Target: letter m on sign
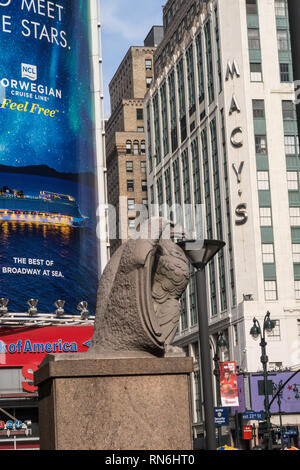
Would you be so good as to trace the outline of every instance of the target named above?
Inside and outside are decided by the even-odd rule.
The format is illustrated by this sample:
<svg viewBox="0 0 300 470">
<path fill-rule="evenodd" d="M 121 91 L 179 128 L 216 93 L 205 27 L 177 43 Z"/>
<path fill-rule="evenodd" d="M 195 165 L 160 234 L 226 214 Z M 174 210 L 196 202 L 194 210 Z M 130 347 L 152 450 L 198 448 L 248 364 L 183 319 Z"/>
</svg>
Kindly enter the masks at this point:
<svg viewBox="0 0 300 470">
<path fill-rule="evenodd" d="M 240 76 L 240 71 L 237 63 L 235 59 L 234 59 L 232 63 L 229 61 L 228 60 L 227 66 L 226 77 L 226 81 L 230 80 L 229 79 L 229 76 L 232 80 L 233 79 L 235 74 L 238 79 Z"/>
</svg>

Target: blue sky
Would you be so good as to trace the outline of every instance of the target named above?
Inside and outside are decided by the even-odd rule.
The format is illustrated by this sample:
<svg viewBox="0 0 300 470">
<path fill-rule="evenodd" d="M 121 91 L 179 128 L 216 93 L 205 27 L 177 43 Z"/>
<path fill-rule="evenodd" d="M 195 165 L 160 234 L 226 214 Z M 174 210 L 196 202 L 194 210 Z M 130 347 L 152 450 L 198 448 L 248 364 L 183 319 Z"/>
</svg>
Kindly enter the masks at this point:
<svg viewBox="0 0 300 470">
<path fill-rule="evenodd" d="M 162 7 L 166 2 L 166 0 L 101 0 L 102 47 L 103 62 L 104 98 L 105 117 L 109 117 L 110 111 L 108 85 L 123 58 L 131 45 L 143 45 L 144 40 L 152 26 L 162 24 Z"/>
</svg>

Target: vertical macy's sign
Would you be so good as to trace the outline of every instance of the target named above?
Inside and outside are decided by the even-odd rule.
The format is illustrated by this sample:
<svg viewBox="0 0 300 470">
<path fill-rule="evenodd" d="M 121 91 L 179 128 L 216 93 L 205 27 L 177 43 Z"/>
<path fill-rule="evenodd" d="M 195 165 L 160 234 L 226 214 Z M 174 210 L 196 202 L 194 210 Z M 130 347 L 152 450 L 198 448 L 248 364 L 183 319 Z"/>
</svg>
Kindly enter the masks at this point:
<svg viewBox="0 0 300 470">
<path fill-rule="evenodd" d="M 232 147 L 237 150 L 243 147 L 243 131 L 242 127 L 238 126 L 233 129 L 231 133 L 230 140 Z M 243 225 L 248 221 L 247 204 L 242 202 L 236 206 L 235 213 L 237 217 L 235 224 L 239 226 Z M 233 62 L 228 62 L 227 66 L 226 77 L 226 81 L 232 80 L 240 78 L 240 71 L 236 60 L 233 60 Z M 232 165 L 233 170 L 236 176 L 238 185 L 242 182 L 242 174 L 244 167 L 244 161 L 241 161 L 238 167 L 234 162 Z M 234 93 L 232 96 L 229 114 L 231 116 L 235 113 L 240 113 L 241 111 L 237 98 Z M 242 197 L 242 192 L 239 188 L 238 193 L 239 197 Z"/>
</svg>

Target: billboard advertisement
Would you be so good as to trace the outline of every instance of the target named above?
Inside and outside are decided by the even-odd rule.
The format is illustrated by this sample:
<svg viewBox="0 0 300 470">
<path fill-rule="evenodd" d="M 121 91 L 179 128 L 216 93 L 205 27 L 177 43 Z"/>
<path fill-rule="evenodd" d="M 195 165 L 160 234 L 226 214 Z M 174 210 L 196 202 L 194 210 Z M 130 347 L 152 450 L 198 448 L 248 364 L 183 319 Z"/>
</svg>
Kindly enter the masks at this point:
<svg viewBox="0 0 300 470">
<path fill-rule="evenodd" d="M 33 375 L 44 358 L 48 353 L 61 354 L 83 353 L 88 351 L 93 334 L 93 326 L 49 326 L 51 327 L 21 328 L 0 328 L 0 375 L 2 382 L 6 382 L 1 375 L 4 368 L 12 370 L 22 369 L 21 380 L 21 384 L 24 391 L 31 392 L 37 391 L 37 387 L 32 384 L 33 379 Z"/>
<path fill-rule="evenodd" d="M 27 299 L 34 298 L 39 300 L 38 308 L 40 312 L 49 313 L 54 311 L 53 303 L 58 299 L 66 300 L 65 313 L 76 313 L 76 305 L 83 300 L 88 301 L 90 313 L 95 313 L 96 295 L 98 280 L 98 254 L 96 230 L 97 189 L 96 172 L 94 100 L 91 91 L 93 76 L 91 62 L 92 50 L 91 39 L 90 2 L 86 0 L 64 0 L 58 3 L 42 0 L 0 0 L 0 229 L 0 297 L 10 298 L 9 310 L 15 312 L 25 312 Z"/>
<path fill-rule="evenodd" d="M 226 361 L 224 362 L 220 362 L 220 386 L 221 402 L 223 407 L 234 407 L 239 406 L 238 389 L 237 377 L 236 370 L 236 361 Z"/>
</svg>

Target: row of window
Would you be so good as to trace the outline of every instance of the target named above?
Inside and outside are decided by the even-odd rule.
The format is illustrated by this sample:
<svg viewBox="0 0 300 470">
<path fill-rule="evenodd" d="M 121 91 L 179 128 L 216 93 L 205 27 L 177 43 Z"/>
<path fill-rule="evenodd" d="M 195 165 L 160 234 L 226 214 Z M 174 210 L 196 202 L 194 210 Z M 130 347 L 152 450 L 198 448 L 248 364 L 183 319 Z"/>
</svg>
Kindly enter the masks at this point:
<svg viewBox="0 0 300 470">
<path fill-rule="evenodd" d="M 263 243 L 262 246 L 262 255 L 263 263 L 266 264 L 272 264 L 275 262 L 274 245 L 273 243 Z M 293 262 L 296 263 L 300 263 L 300 243 L 292 243 L 292 254 Z"/>
<path fill-rule="evenodd" d="M 286 0 L 274 0 L 275 13 L 276 17 L 286 17 L 287 15 L 287 5 Z M 257 0 L 246 0 L 246 9 L 247 15 L 258 15 L 258 9 Z"/>
<path fill-rule="evenodd" d="M 134 171 L 134 162 L 132 161 L 126 161 L 126 172 L 129 173 L 133 173 Z M 140 167 L 141 173 L 146 174 L 147 170 L 147 168 L 146 161 L 141 161 L 140 163 Z"/>
<path fill-rule="evenodd" d="M 291 82 L 293 79 L 292 74 L 291 59 L 288 54 L 290 51 L 290 36 L 289 29 L 277 25 L 277 42 L 279 55 L 280 81 L 283 82 Z M 251 81 L 255 82 L 259 82 L 263 81 L 262 72 L 262 68 L 260 52 L 260 37 L 259 28 L 255 26 L 248 27 L 248 43 L 250 58 L 250 71 Z M 286 0 L 281 0 L 279 1 L 275 0 L 275 14 L 277 18 L 288 16 Z M 247 15 L 258 15 L 257 2 L 256 0 L 251 0 L 251 4 L 246 0 Z M 254 56 L 256 60 L 252 60 Z"/>
<path fill-rule="evenodd" d="M 134 192 L 135 190 L 135 185 L 134 180 L 127 180 L 127 192 Z M 147 180 L 142 180 L 141 183 L 141 191 L 143 192 L 147 192 Z"/>
<path fill-rule="evenodd" d="M 134 198 L 128 198 L 127 202 L 128 204 L 128 211 L 135 211 L 136 209 L 136 202 Z M 142 204 L 147 207 L 148 207 L 148 199 L 146 198 L 144 199 L 142 199 Z M 132 220 L 132 218 L 129 219 Z"/>
<path fill-rule="evenodd" d="M 175 152 L 179 144 L 184 142 L 188 135 L 188 131 L 192 131 L 196 126 L 195 119 L 196 103 L 198 98 L 201 104 L 207 92 L 209 104 L 214 101 L 215 91 L 213 62 L 214 58 L 213 44 L 216 44 L 216 59 L 219 82 L 219 92 L 222 88 L 221 71 L 221 63 L 219 41 L 218 13 L 215 9 L 215 16 L 208 19 L 203 28 L 197 34 L 194 41 L 188 46 L 185 52 L 179 59 L 176 65 L 170 72 L 167 78 L 162 84 L 159 91 L 153 96 L 152 105 L 148 104 L 147 109 L 147 127 L 149 147 L 149 167 L 151 172 L 154 158 L 157 165 L 161 162 L 161 158 L 167 155 L 170 151 Z M 205 59 L 206 65 L 207 79 L 204 81 Z M 200 119 L 205 118 L 205 111 L 200 114 Z M 153 142 L 151 132 L 151 120 L 153 124 Z M 213 39 L 213 25 L 214 27 L 215 43 Z M 170 129 L 167 128 L 170 120 Z M 169 140 L 169 130 L 170 132 L 170 143 Z"/>
<path fill-rule="evenodd" d="M 278 51 L 289 51 L 290 49 L 290 45 L 289 40 L 290 36 L 289 34 L 289 30 L 285 29 L 278 29 L 277 32 L 277 41 Z M 248 28 L 248 44 L 249 50 L 260 50 L 260 39 L 259 28 Z"/>
<path fill-rule="evenodd" d="M 140 142 L 137 140 L 136 140 L 132 142 L 131 140 L 127 140 L 126 143 L 126 154 L 130 154 L 139 155 L 139 154 L 144 155 L 146 154 L 146 145 L 144 140 Z"/>
<path fill-rule="evenodd" d="M 271 207 L 260 207 L 259 209 L 260 225 L 262 227 L 271 227 L 272 225 L 272 212 Z M 290 223 L 291 227 L 300 227 L 300 207 L 290 207 L 289 209 Z"/>
</svg>

